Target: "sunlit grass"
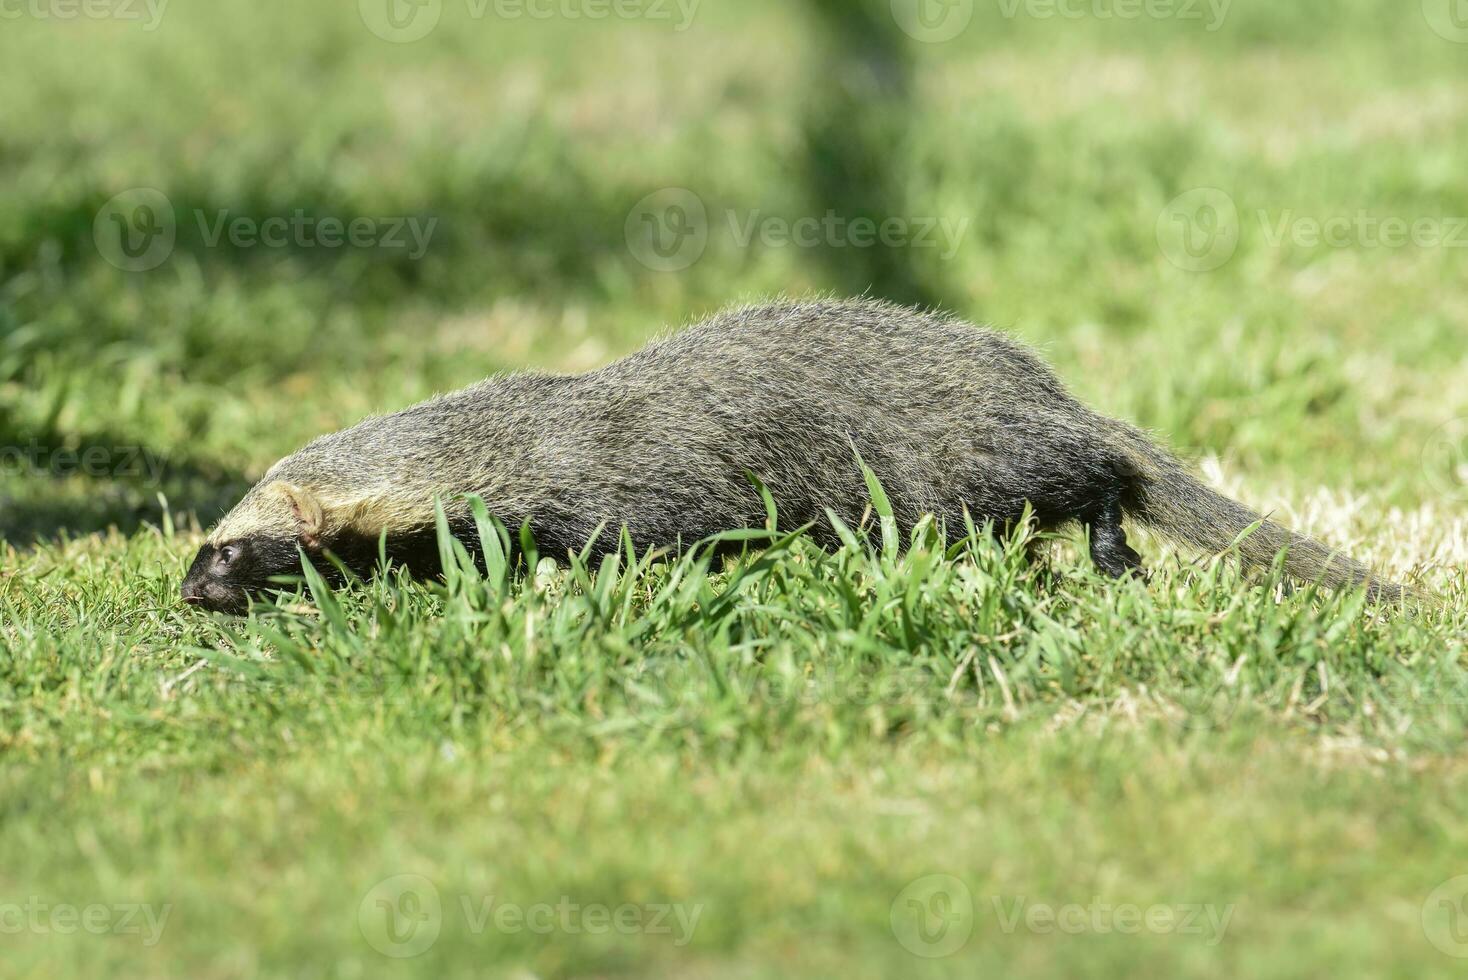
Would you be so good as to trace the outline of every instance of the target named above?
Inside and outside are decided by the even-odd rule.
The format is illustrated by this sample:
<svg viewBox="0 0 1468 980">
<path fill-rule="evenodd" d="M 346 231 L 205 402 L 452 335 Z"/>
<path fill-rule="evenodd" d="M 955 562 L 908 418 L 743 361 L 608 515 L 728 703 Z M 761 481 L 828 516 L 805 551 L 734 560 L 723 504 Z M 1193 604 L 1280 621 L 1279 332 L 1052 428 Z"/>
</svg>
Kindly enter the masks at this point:
<svg viewBox="0 0 1468 980">
<path fill-rule="evenodd" d="M 1433 891 L 1464 873 L 1468 502 L 1461 451 L 1468 409 L 1463 248 L 1273 240 L 1283 219 L 1468 217 L 1460 46 L 1432 32 L 1419 3 L 1236 1 L 1216 32 L 1180 21 L 1012 16 L 978 3 L 972 28 L 949 44 L 906 44 L 912 104 L 862 107 L 873 120 L 819 114 L 835 83 L 859 84 L 863 65 L 826 45 L 797 4 L 704 4 L 686 32 L 653 22 L 476 19 L 451 2 L 430 38 L 394 46 L 367 33 L 352 5 L 171 5 L 154 33 L 113 22 L 0 21 L 5 123 L 0 130 L 0 714 L 0 931 L 13 905 L 169 904 L 159 939 L 28 927 L 3 934 L 7 975 L 68 976 L 1163 976 L 1436 975 L 1456 966 Z M 391 572 L 334 592 L 307 580 L 238 620 L 181 607 L 177 585 L 204 529 L 277 459 L 319 434 L 506 369 L 587 370 L 731 301 L 869 288 L 850 249 L 742 246 L 729 230 L 754 216 L 818 217 L 832 195 L 851 217 L 878 204 L 909 218 L 967 222 L 958 248 L 896 255 L 909 284 L 1035 345 L 1086 402 L 1151 429 L 1222 490 L 1439 597 L 1417 611 L 1389 610 L 1239 570 L 1135 533 L 1150 576 L 1118 584 L 1095 575 L 1074 535 L 1036 542 L 971 528 L 884 535 L 881 504 L 831 553 L 779 526 L 735 559 L 622 551 L 604 561 L 517 552 L 422 583 Z M 209 246 L 197 217 L 292 215 L 439 219 L 427 252 Z M 491 895 L 504 902 L 701 907 L 692 936 L 484 929 L 464 917 Z M 1232 908 L 1222 936 L 1004 928 L 1015 902 Z M 654 274 L 629 249 L 624 225 L 634 204 L 659 187 L 689 187 L 709 209 L 709 247 L 687 271 Z M 156 270 L 127 274 L 104 261 L 92 236 L 99 208 L 133 186 L 160 189 L 179 213 L 178 246 Z M 1223 189 L 1240 214 L 1238 250 L 1216 270 L 1192 273 L 1168 260 L 1156 229 L 1167 202 L 1199 186 Z M 395 875 L 426 877 L 443 899 L 438 940 L 414 959 L 385 956 L 364 924 Z M 970 938 L 948 957 L 927 959 L 895 925 L 909 885 L 937 873 L 971 893 Z M 829 162 L 830 143 L 860 125 L 902 134 L 878 161 Z"/>
</svg>

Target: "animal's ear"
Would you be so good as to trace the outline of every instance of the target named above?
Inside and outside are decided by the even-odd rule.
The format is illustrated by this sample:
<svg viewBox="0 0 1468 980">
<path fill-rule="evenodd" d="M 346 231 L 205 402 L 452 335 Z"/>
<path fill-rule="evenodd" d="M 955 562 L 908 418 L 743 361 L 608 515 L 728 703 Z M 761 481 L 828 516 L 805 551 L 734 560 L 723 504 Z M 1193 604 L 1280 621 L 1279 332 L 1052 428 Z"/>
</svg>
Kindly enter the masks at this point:
<svg viewBox="0 0 1468 980">
<path fill-rule="evenodd" d="M 303 546 L 310 550 L 320 549 L 325 521 L 324 511 L 320 501 L 310 490 L 294 484 L 281 481 L 274 484 L 274 488 L 285 500 L 292 511 L 296 521 L 298 539 Z"/>
</svg>

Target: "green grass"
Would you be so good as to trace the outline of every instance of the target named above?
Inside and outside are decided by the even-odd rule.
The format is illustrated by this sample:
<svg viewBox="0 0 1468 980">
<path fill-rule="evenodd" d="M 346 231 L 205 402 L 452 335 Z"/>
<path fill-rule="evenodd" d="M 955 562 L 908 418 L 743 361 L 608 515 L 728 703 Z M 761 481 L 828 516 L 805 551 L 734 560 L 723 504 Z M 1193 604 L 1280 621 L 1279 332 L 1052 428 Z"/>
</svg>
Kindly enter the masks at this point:
<svg viewBox="0 0 1468 980">
<path fill-rule="evenodd" d="M 705 3 L 685 32 L 661 22 L 472 19 L 458 3 L 423 41 L 390 45 L 367 32 L 352 5 L 168 6 L 156 31 L 119 21 L 4 20 L 5 122 L 0 137 L 0 742 L 0 940 L 6 976 L 286 977 L 467 976 L 1431 976 L 1461 967 L 1449 907 L 1468 891 L 1468 771 L 1462 746 L 1468 715 L 1468 488 L 1461 465 L 1468 409 L 1464 248 L 1379 245 L 1357 229 L 1341 247 L 1311 244 L 1302 219 L 1468 219 L 1468 111 L 1457 94 L 1468 48 L 1436 35 L 1417 4 L 1235 1 L 1218 31 L 1185 21 L 1013 16 L 979 2 L 971 28 L 947 44 L 916 44 L 893 30 L 886 5 Z M 838 553 L 790 539 L 731 564 L 633 554 L 599 567 L 543 562 L 529 575 L 457 571 L 438 584 L 388 577 L 330 596 L 316 584 L 238 621 L 181 608 L 176 585 L 205 528 L 276 459 L 315 435 L 507 368 L 589 369 L 721 304 L 775 294 L 864 292 L 947 306 L 1035 343 L 1088 403 L 1157 431 L 1223 489 L 1442 597 L 1412 616 L 1252 577 L 1143 539 L 1149 582 L 1105 582 L 1064 538 L 1038 567 L 979 533 L 945 553 L 926 530 L 898 549 L 874 520 Z M 290 216 L 438 220 L 426 250 L 211 244 L 197 218 Z M 955 249 L 740 246 L 727 217 L 821 217 L 966 221 Z M 624 229 L 638 202 L 664 186 L 692 189 L 709 213 L 708 249 L 686 270 L 656 273 L 639 262 Z M 164 192 L 177 218 L 176 246 L 151 272 L 119 271 L 98 252 L 93 221 L 113 196 L 139 186 Z M 1216 269 L 1189 272 L 1158 228 L 1171 201 L 1199 186 L 1223 189 L 1238 212 L 1238 249 Z M 849 25 L 890 32 L 882 44 L 820 42 Z M 1121 905 L 1163 917 L 1134 930 Z"/>
</svg>

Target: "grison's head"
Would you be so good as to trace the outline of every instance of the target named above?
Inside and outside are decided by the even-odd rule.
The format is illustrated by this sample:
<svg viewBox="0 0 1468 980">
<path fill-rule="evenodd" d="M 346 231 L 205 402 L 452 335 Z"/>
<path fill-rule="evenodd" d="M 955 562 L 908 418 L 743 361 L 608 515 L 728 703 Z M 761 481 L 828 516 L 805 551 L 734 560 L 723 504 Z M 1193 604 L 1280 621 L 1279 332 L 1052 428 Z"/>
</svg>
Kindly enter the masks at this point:
<svg viewBox="0 0 1468 980">
<path fill-rule="evenodd" d="M 241 614 L 246 611 L 251 596 L 273 587 L 272 578 L 300 572 L 300 548 L 312 553 L 320 552 L 326 533 L 326 520 L 320 500 L 309 489 L 282 481 L 270 481 L 256 487 L 217 525 L 197 554 L 181 586 L 182 601 L 212 611 Z"/>
</svg>

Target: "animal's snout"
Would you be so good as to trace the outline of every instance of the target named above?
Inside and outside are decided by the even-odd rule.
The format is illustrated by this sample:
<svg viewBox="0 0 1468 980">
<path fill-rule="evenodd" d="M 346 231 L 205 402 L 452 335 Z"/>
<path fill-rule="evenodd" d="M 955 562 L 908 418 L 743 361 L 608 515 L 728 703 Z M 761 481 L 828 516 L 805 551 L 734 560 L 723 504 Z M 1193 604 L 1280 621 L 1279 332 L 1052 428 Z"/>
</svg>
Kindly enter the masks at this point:
<svg viewBox="0 0 1468 980">
<path fill-rule="evenodd" d="M 212 612 L 243 613 L 248 603 L 246 590 L 212 581 L 205 577 L 187 577 L 180 587 L 179 595 L 182 602 L 193 608 Z"/>
<path fill-rule="evenodd" d="M 182 601 L 190 606 L 207 606 L 209 599 L 209 583 L 199 575 L 191 573 L 181 582 L 179 594 Z"/>
</svg>

